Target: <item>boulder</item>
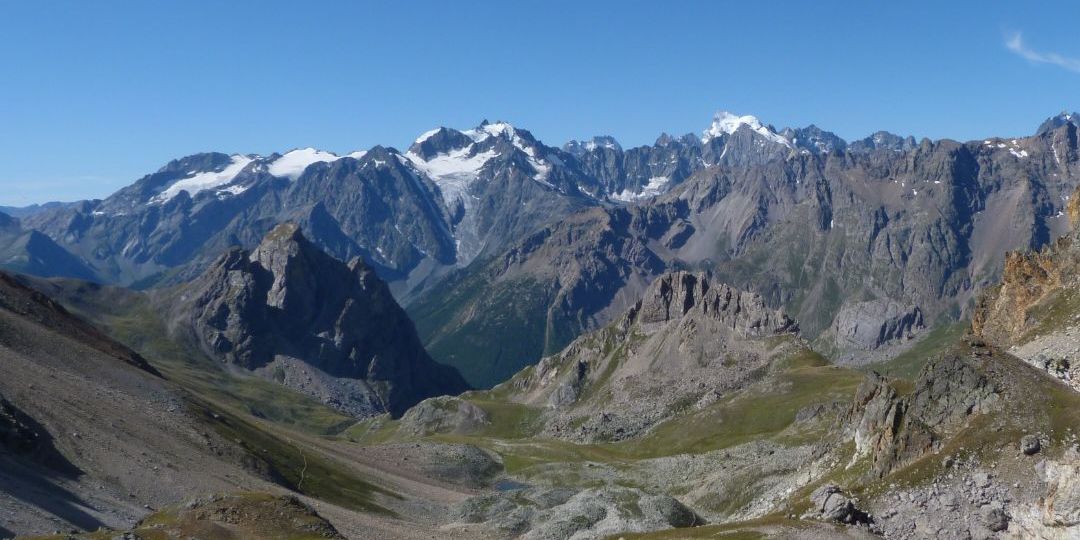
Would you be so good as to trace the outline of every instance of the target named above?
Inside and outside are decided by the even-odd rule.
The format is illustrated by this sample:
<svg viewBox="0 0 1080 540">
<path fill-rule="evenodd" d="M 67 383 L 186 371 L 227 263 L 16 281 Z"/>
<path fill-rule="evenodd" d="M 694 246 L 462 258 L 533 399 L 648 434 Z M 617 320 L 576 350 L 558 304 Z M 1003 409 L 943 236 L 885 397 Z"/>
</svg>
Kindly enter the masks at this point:
<svg viewBox="0 0 1080 540">
<path fill-rule="evenodd" d="M 867 513 L 857 508 L 852 499 L 845 494 L 837 485 L 827 484 L 814 491 L 811 495 L 811 501 L 814 505 L 815 512 L 819 515 L 821 519 L 847 524 L 869 523 L 873 521 Z"/>
<path fill-rule="evenodd" d="M 1005 531 L 1008 527 L 1009 520 L 1007 515 L 1001 508 L 992 508 L 985 513 L 984 518 L 987 528 L 993 532 L 998 532 Z"/>
<path fill-rule="evenodd" d="M 1019 445 L 1022 452 L 1026 455 L 1031 456 L 1041 451 L 1041 444 L 1038 436 L 1034 435 L 1026 435 L 1021 438 Z"/>
</svg>

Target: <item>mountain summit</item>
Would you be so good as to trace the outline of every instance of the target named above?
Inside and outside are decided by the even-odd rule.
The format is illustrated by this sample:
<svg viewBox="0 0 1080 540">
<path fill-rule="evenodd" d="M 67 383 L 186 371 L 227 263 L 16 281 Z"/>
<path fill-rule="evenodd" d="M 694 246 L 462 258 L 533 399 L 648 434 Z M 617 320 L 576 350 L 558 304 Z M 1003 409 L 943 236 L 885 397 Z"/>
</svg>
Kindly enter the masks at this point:
<svg viewBox="0 0 1080 540">
<path fill-rule="evenodd" d="M 422 399 L 436 395 L 458 393 L 468 388 L 455 369 L 435 363 L 425 352 L 408 317 L 392 297 L 388 287 L 359 257 L 346 264 L 325 254 L 306 239 L 294 222 L 276 226 L 253 252 L 234 248 L 221 256 L 202 277 L 183 287 L 173 326 L 177 331 L 187 331 L 208 355 L 223 362 L 275 380 L 356 417 L 388 412 L 397 415 Z"/>
</svg>

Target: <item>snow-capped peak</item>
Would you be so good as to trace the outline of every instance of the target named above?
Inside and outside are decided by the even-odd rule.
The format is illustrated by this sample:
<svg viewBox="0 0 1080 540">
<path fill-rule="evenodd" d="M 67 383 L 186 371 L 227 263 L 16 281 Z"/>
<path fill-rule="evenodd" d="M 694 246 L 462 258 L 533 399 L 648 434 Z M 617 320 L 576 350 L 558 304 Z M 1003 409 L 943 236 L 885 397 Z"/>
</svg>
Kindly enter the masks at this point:
<svg viewBox="0 0 1080 540">
<path fill-rule="evenodd" d="M 713 121 L 709 128 L 704 131 L 701 139 L 704 144 L 715 138 L 735 133 L 741 126 L 745 125 L 758 134 L 773 142 L 787 146 L 791 146 L 790 141 L 761 123 L 757 117 L 750 115 L 739 116 L 726 111 L 720 111 L 714 115 Z"/>
<path fill-rule="evenodd" d="M 467 138 L 464 145 L 457 144 L 430 152 L 420 147 L 444 128 L 432 130 L 420 136 L 410 150 L 404 154 L 404 158 L 410 161 L 415 168 L 424 173 L 438 185 L 448 203 L 461 198 L 469 186 L 480 177 L 481 172 L 488 162 L 500 155 L 496 141 L 487 142 L 494 137 L 508 140 L 513 146 L 525 154 L 528 162 L 535 171 L 533 179 L 547 185 L 546 178 L 551 169 L 551 165 L 542 151 L 542 147 L 527 132 L 518 130 L 507 122 L 483 122 L 475 128 L 459 132 L 450 129 L 451 132 L 463 134 Z"/>
<path fill-rule="evenodd" d="M 461 132 L 476 142 L 481 142 L 490 137 L 495 137 L 503 135 L 513 138 L 517 136 L 516 129 L 510 124 L 506 122 L 499 122 L 489 123 L 486 121 L 476 128 Z"/>
<path fill-rule="evenodd" d="M 296 149 L 288 152 L 269 163 L 268 172 L 274 176 L 288 178 L 295 181 L 309 165 L 319 162 L 331 162 L 342 158 L 334 153 L 319 150 L 309 147 L 308 148 Z"/>
</svg>

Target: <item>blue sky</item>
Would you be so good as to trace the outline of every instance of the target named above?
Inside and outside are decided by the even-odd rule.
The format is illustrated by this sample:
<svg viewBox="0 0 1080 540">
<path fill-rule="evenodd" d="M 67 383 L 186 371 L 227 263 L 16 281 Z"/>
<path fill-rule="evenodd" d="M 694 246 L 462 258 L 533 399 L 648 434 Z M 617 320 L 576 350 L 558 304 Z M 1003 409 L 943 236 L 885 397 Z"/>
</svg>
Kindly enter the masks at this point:
<svg viewBox="0 0 1080 540">
<path fill-rule="evenodd" d="M 0 205 L 103 197 L 176 157 L 207 150 L 266 154 L 309 145 L 341 153 L 380 144 L 404 148 L 420 133 L 439 124 L 467 128 L 485 118 L 508 120 L 552 145 L 597 134 L 613 134 L 626 146 L 651 143 L 660 132 L 701 132 L 717 109 L 754 115 L 778 127 L 813 123 L 853 140 L 880 129 L 921 137 L 967 139 L 1032 133 L 1042 119 L 1063 109 L 1080 109 L 1080 45 L 1075 29 L 1080 16 L 1079 2 L 674 2 L 265 2 L 0 0 Z"/>
</svg>

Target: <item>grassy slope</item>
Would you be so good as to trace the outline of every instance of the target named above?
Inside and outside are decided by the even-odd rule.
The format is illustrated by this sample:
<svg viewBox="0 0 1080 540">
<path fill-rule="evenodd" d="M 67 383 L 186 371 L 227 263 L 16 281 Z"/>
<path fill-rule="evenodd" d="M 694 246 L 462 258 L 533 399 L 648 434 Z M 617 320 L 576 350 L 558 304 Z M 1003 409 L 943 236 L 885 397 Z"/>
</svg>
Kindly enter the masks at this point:
<svg viewBox="0 0 1080 540">
<path fill-rule="evenodd" d="M 965 321 L 939 325 L 908 350 L 887 361 L 864 366 L 862 370 L 873 370 L 890 377 L 896 377 L 911 381 L 916 378 L 928 359 L 941 353 L 953 347 L 969 327 L 969 323 Z"/>
<path fill-rule="evenodd" d="M 310 398 L 267 380 L 228 372 L 204 356 L 192 346 L 168 339 L 164 324 L 145 295 L 103 288 L 103 297 L 98 298 L 91 294 L 80 294 L 78 303 L 69 303 L 71 309 L 92 321 L 114 338 L 140 353 L 169 379 L 190 392 L 189 405 L 205 424 L 227 439 L 236 442 L 249 453 L 252 468 L 267 474 L 278 484 L 301 493 L 348 508 L 379 513 L 390 514 L 376 499 L 397 496 L 354 473 L 349 467 L 321 454 L 309 445 L 296 442 L 299 434 L 330 436 L 338 434 L 357 422 Z"/>
</svg>

